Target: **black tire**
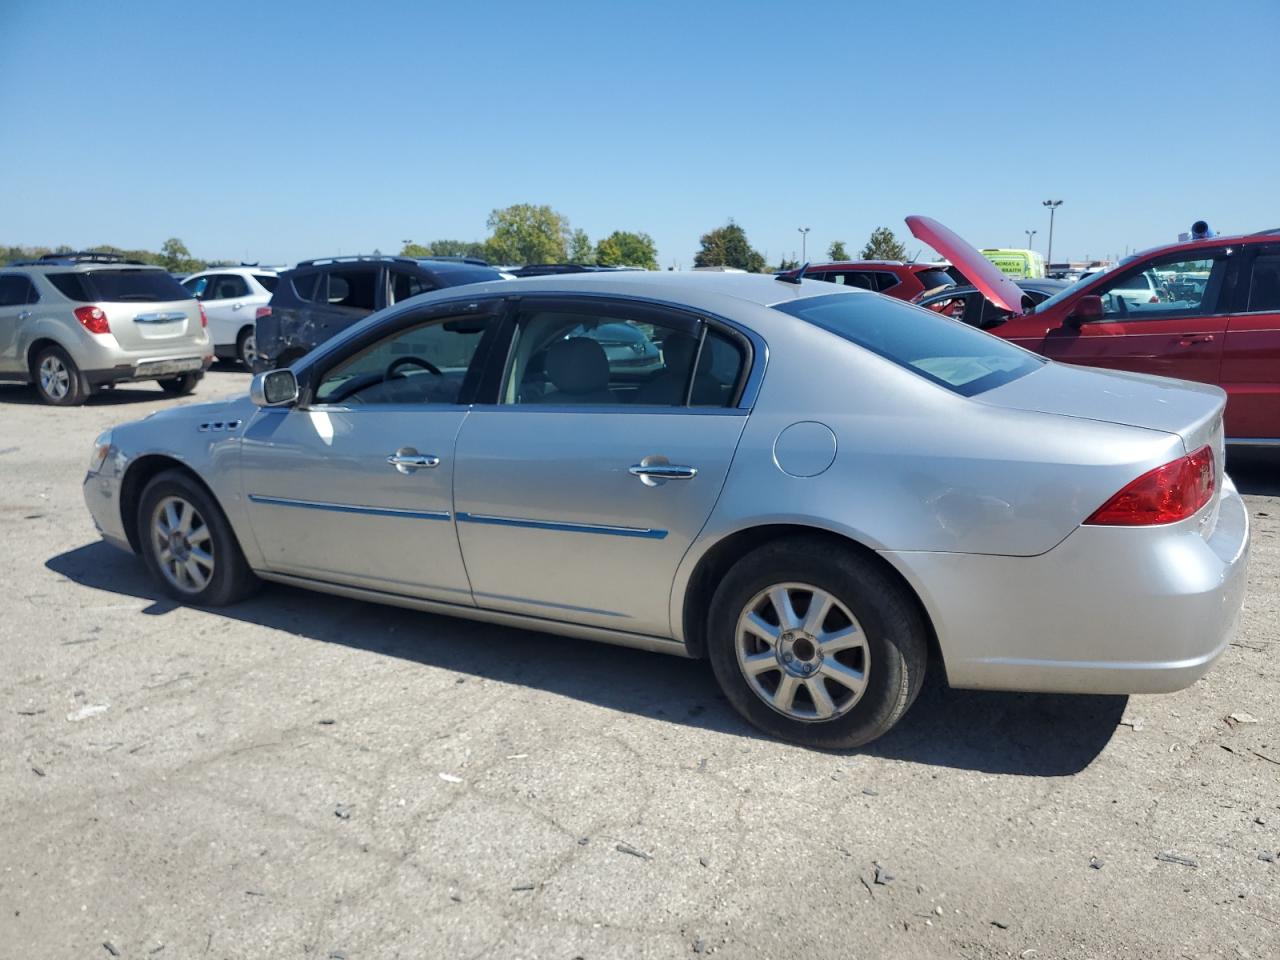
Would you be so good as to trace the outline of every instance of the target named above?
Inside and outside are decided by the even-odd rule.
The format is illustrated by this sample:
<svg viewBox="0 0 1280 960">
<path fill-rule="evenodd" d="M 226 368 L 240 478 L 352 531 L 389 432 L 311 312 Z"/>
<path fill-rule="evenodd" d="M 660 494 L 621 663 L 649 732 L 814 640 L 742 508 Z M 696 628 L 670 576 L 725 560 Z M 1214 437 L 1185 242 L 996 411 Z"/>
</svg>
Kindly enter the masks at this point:
<svg viewBox="0 0 1280 960">
<path fill-rule="evenodd" d="M 225 606 L 246 598 L 260 587 L 261 582 L 248 566 L 237 540 L 222 510 L 205 488 L 190 475 L 180 470 L 167 470 L 156 475 L 145 487 L 139 501 L 136 527 L 141 554 L 148 570 L 168 595 L 186 604 L 201 606 Z M 187 589 L 177 586 L 161 566 L 162 560 L 153 525 L 164 504 L 175 499 L 185 502 L 195 509 L 200 524 L 192 524 L 195 531 L 206 528 L 212 561 L 212 572 L 202 589 Z"/>
<path fill-rule="evenodd" d="M 813 748 L 842 750 L 860 746 L 886 733 L 906 712 L 922 688 L 928 653 L 928 626 L 915 598 L 875 561 L 824 537 L 802 537 L 769 543 L 740 559 L 722 580 L 713 597 L 708 617 L 708 655 L 718 683 L 734 708 L 753 725 L 778 738 Z M 777 584 L 808 584 L 825 591 L 855 617 L 866 642 L 863 665 L 867 685 L 846 711 L 826 720 L 805 720 L 786 715 L 769 704 L 747 680 L 737 652 L 739 618 L 755 597 Z"/>
<path fill-rule="evenodd" d="M 184 396 L 192 394 L 202 377 L 201 373 L 192 372 L 177 377 L 158 380 L 158 384 L 165 393 L 172 396 Z"/>
<path fill-rule="evenodd" d="M 51 345 L 41 348 L 32 361 L 31 374 L 37 395 L 43 403 L 56 406 L 74 406 L 83 404 L 90 394 L 87 383 L 72 359 L 61 347 Z"/>
<path fill-rule="evenodd" d="M 239 361 L 246 369 L 253 371 L 256 354 L 256 346 L 255 331 L 253 327 L 245 327 L 238 335 L 236 343 L 236 355 Z"/>
</svg>

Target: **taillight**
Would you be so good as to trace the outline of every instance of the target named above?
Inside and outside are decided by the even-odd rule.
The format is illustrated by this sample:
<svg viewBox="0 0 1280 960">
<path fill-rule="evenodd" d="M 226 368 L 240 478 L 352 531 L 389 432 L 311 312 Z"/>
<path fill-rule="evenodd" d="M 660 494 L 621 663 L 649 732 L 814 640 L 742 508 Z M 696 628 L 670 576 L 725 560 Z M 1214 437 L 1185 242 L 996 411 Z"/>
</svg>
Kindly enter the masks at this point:
<svg viewBox="0 0 1280 960">
<path fill-rule="evenodd" d="M 1116 494 L 1084 522 L 1089 525 L 1140 526 L 1175 523 L 1192 516 L 1210 501 L 1215 487 L 1215 463 L 1211 447 L 1205 446 L 1194 453 L 1152 470 L 1133 481 Z"/>
<path fill-rule="evenodd" d="M 207 315 L 202 303 L 198 303 L 201 326 L 203 328 L 207 328 L 208 323 L 207 319 Z"/>
<path fill-rule="evenodd" d="M 255 312 L 255 322 L 271 315 L 272 311 L 270 306 L 264 306 L 256 308 Z"/>
<path fill-rule="evenodd" d="M 106 314 L 99 307 L 85 305 L 74 309 L 74 313 L 78 321 L 90 332 L 96 334 L 107 334 L 111 332 Z"/>
</svg>

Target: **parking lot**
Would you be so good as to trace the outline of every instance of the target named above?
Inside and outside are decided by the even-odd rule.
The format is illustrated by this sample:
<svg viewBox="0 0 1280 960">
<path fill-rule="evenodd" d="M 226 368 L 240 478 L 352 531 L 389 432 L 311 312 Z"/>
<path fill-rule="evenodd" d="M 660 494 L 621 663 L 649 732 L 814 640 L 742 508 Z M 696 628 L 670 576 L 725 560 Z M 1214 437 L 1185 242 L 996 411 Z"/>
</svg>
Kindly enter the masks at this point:
<svg viewBox="0 0 1280 960">
<path fill-rule="evenodd" d="M 1280 473 L 1273 459 L 1231 463 L 1255 524 L 1248 602 L 1234 643 L 1207 678 L 1177 695 L 1126 699 L 951 692 L 934 677 L 902 725 L 863 752 L 841 755 L 806 750 L 757 736 L 721 699 L 706 664 L 269 587 L 248 603 L 218 612 L 182 608 L 163 598 L 137 561 L 97 541 L 79 492 L 91 441 L 100 429 L 156 409 L 244 391 L 248 375 L 216 366 L 192 398 L 170 399 L 150 385 L 116 389 L 68 411 L 36 404 L 26 388 L 0 387 L 0 522 L 7 551 L 0 631 L 7 669 L 0 683 L 0 955 L 30 957 L 631 957 L 635 956 L 1268 957 L 1280 946 L 1280 747 L 1275 626 L 1280 620 Z"/>
</svg>

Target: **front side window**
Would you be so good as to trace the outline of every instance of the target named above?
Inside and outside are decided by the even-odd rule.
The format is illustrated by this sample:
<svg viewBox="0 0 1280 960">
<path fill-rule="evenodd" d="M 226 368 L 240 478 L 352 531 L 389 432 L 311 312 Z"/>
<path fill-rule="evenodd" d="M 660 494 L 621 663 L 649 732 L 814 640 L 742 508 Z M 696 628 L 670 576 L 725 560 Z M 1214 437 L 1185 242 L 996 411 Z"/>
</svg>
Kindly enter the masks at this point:
<svg viewBox="0 0 1280 960">
<path fill-rule="evenodd" d="M 519 405 L 552 405 L 727 406 L 732 403 L 745 361 L 744 349 L 731 338 L 692 319 L 648 308 L 606 306 L 576 309 L 530 307 L 518 317 L 515 343 L 501 403 Z"/>
<path fill-rule="evenodd" d="M 1227 265 L 1226 257 L 1164 260 L 1118 274 L 1097 290 L 1103 301 L 1104 319 L 1114 321 L 1154 319 L 1198 315 L 1214 312 L 1217 296 Z"/>
<path fill-rule="evenodd" d="M 478 377 L 480 363 L 479 348 L 492 318 L 470 316 L 432 321 L 415 325 L 391 335 L 339 362 L 323 374 L 315 392 L 314 403 L 322 404 L 365 405 L 370 404 L 457 404 L 473 378 Z"/>
<path fill-rule="evenodd" d="M 1263 254 L 1255 258 L 1253 264 L 1247 308 L 1248 312 L 1280 312 L 1280 254 Z"/>
<path fill-rule="evenodd" d="M 336 269 L 327 273 L 327 302 L 331 305 L 370 311 L 374 310 L 376 305 L 376 285 L 378 274 L 377 268 L 358 268 Z"/>
<path fill-rule="evenodd" d="M 1047 361 L 994 336 L 897 299 L 836 294 L 793 301 L 774 307 L 868 350 L 936 384 L 964 396 L 973 396 L 1020 378 L 1038 369 Z"/>
</svg>

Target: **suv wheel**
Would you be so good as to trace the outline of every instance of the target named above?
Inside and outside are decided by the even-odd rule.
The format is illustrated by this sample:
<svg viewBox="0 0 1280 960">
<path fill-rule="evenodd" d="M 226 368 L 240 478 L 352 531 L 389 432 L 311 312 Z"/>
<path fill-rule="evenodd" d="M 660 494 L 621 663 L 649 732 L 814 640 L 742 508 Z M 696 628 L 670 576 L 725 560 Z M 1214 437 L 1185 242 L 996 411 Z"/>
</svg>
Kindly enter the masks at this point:
<svg viewBox="0 0 1280 960">
<path fill-rule="evenodd" d="M 156 475 L 145 488 L 140 499 L 137 520 L 138 539 L 145 565 L 168 594 L 186 603 L 207 606 L 220 606 L 237 602 L 255 591 L 260 582 L 250 569 L 224 514 L 210 494 L 190 476 L 178 470 L 169 470 Z"/>
<path fill-rule="evenodd" d="M 243 366 L 252 371 L 257 357 L 256 344 L 254 328 L 246 327 L 238 335 L 236 347 L 237 357 Z"/>
<path fill-rule="evenodd" d="M 715 676 L 730 702 L 749 722 L 777 737 L 811 747 L 843 750 L 864 744 L 887 732 L 909 708 L 922 686 L 927 658 L 927 626 L 916 602 L 877 563 L 824 539 L 802 538 L 765 545 L 740 560 L 724 578 L 713 597 L 708 626 L 708 651 Z"/>
<path fill-rule="evenodd" d="M 44 403 L 59 406 L 70 406 L 82 404 L 88 396 L 88 392 L 78 369 L 67 353 L 60 347 L 50 345 L 40 350 L 32 362 L 32 374 L 37 393 Z"/>
<path fill-rule="evenodd" d="M 201 374 L 195 373 L 187 373 L 175 378 L 157 380 L 158 384 L 165 393 L 174 396 L 186 396 L 193 392 L 201 378 Z"/>
</svg>

